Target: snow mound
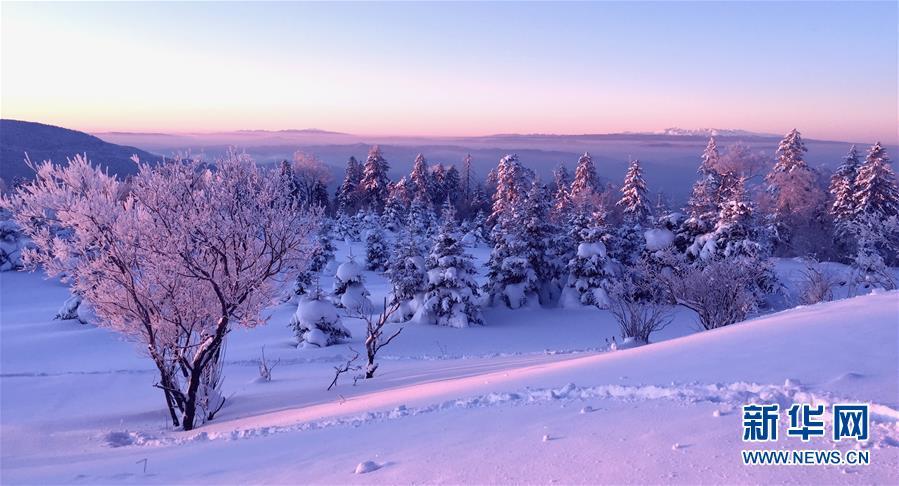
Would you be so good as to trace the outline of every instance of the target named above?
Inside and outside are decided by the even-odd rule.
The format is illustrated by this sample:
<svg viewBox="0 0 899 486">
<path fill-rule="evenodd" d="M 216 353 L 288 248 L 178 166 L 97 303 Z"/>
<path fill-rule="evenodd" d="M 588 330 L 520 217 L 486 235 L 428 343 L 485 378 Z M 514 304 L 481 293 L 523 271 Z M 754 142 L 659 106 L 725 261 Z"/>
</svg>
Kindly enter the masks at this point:
<svg viewBox="0 0 899 486">
<path fill-rule="evenodd" d="M 658 251 L 669 247 L 674 241 L 675 237 L 674 233 L 666 229 L 652 229 L 643 233 L 646 241 L 646 248 L 650 251 Z"/>
<path fill-rule="evenodd" d="M 355 469 L 353 474 L 363 474 L 375 471 L 381 468 L 380 465 L 372 461 L 365 461 L 358 464 Z"/>
<path fill-rule="evenodd" d="M 347 282 L 359 279 L 362 273 L 362 267 L 353 260 L 349 260 L 341 264 L 338 268 L 336 273 L 336 277 L 345 282 Z"/>
</svg>

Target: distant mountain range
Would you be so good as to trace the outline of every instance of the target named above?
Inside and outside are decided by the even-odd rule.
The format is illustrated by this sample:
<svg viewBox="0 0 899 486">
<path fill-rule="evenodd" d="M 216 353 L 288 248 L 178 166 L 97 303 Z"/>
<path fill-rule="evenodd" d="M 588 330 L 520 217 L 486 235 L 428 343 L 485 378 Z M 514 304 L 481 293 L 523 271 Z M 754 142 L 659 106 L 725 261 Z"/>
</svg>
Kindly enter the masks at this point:
<svg viewBox="0 0 899 486">
<path fill-rule="evenodd" d="M 35 163 L 48 159 L 61 164 L 74 154 L 85 153 L 89 159 L 108 169 L 110 173 L 125 176 L 136 172 L 136 164 L 130 159 L 134 155 L 145 161 L 161 160 L 163 158 L 135 147 L 112 144 L 86 133 L 45 124 L 0 118 L 0 177 L 8 183 L 20 178 L 31 178 L 34 174 L 25 162 L 26 154 Z"/>
</svg>

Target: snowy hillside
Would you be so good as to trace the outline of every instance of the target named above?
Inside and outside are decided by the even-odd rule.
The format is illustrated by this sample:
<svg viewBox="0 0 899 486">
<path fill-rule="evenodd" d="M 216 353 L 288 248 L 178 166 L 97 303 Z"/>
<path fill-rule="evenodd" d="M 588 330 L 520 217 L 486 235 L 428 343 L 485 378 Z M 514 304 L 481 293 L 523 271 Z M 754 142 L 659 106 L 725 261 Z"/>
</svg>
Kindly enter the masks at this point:
<svg viewBox="0 0 899 486">
<path fill-rule="evenodd" d="M 50 320 L 68 291 L 36 274 L 3 273 L 0 336 L 2 343 L 2 459 L 3 483 L 177 483 L 181 482 L 358 483 L 466 482 L 475 483 L 624 483 L 891 482 L 899 465 L 899 325 L 899 293 L 882 293 L 781 312 L 715 331 L 696 333 L 693 313 L 684 311 L 647 347 L 608 353 L 604 341 L 618 331 L 608 311 L 544 309 L 521 311 L 486 309 L 487 327 L 458 329 L 412 324 L 384 352 L 378 377 L 355 386 L 345 377 L 332 392 L 325 390 L 339 364 L 350 354 L 345 346 L 299 350 L 287 323 L 295 305 L 276 306 L 267 325 L 251 330 L 234 330 L 228 342 L 224 392 L 229 401 L 216 420 L 192 432 L 174 432 L 167 426 L 149 361 L 137 355 L 135 347 L 106 331 L 68 321 Z M 740 405 L 751 402 L 797 402 L 836 403 L 844 400 L 872 403 L 872 465 L 861 468 L 746 467 L 740 463 Z M 365 271 L 363 275 L 376 303 L 387 293 L 387 282 L 380 274 Z M 257 368 L 263 345 L 267 361 L 275 363 L 272 382 L 260 382 Z M 361 350 L 361 323 L 348 319 L 352 346 Z M 779 268 L 786 282 L 795 268 L 785 261 Z M 472 252 L 483 263 L 487 248 L 478 247 Z"/>
</svg>

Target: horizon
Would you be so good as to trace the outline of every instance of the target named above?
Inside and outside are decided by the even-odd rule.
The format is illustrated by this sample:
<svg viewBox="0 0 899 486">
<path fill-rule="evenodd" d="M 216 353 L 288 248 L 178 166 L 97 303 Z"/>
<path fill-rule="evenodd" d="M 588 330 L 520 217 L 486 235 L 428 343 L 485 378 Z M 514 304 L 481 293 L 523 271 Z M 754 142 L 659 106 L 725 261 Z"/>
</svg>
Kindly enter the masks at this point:
<svg viewBox="0 0 899 486">
<path fill-rule="evenodd" d="M 897 144 L 897 110 L 897 6 L 894 2 L 818 3 L 701 3 L 503 4 L 216 4 L 214 10 L 199 4 L 3 4 L 1 117 L 36 121 L 94 133 L 211 133 L 244 130 L 286 130 L 299 126 L 367 136 L 466 137 L 505 134 L 603 134 L 658 131 L 668 127 L 720 127 L 780 135 L 797 126 L 807 137 L 822 140 L 874 140 Z"/>
</svg>

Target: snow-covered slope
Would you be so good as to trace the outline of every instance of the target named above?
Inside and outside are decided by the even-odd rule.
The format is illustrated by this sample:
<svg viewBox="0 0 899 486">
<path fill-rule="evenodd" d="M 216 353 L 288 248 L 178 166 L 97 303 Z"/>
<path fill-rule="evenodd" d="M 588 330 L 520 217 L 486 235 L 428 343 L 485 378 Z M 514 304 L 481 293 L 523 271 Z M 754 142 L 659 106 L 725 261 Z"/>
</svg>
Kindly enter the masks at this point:
<svg viewBox="0 0 899 486">
<path fill-rule="evenodd" d="M 489 327 L 463 330 L 411 326 L 386 356 L 378 377 L 356 386 L 345 381 L 333 392 L 323 390 L 346 349 L 298 350 L 289 345 L 290 331 L 281 323 L 235 333 L 230 342 L 226 380 L 230 403 L 217 420 L 190 433 L 167 431 L 158 392 L 152 389 L 153 375 L 129 345 L 98 329 L 45 319 L 66 296 L 65 288 L 24 273 L 2 275 L 2 427 L 2 483 L 246 483 L 583 483 L 743 483 L 776 482 L 829 483 L 895 483 L 899 455 L 899 293 L 882 293 L 781 312 L 713 332 L 689 333 L 692 315 L 681 313 L 662 343 L 616 352 L 599 352 L 599 340 L 615 331 L 608 314 L 598 311 L 488 311 Z M 799 402 L 832 403 L 845 400 L 872 403 L 872 465 L 865 467 L 743 467 L 739 406 L 749 402 Z M 254 352 L 266 344 L 266 355 L 282 359 L 270 383 L 256 382 Z M 832 448 L 829 438 L 808 444 L 785 438 L 776 448 Z M 380 295 L 382 283 L 367 274 L 373 294 Z M 290 315 L 287 307 L 275 310 L 273 321 Z"/>
</svg>

